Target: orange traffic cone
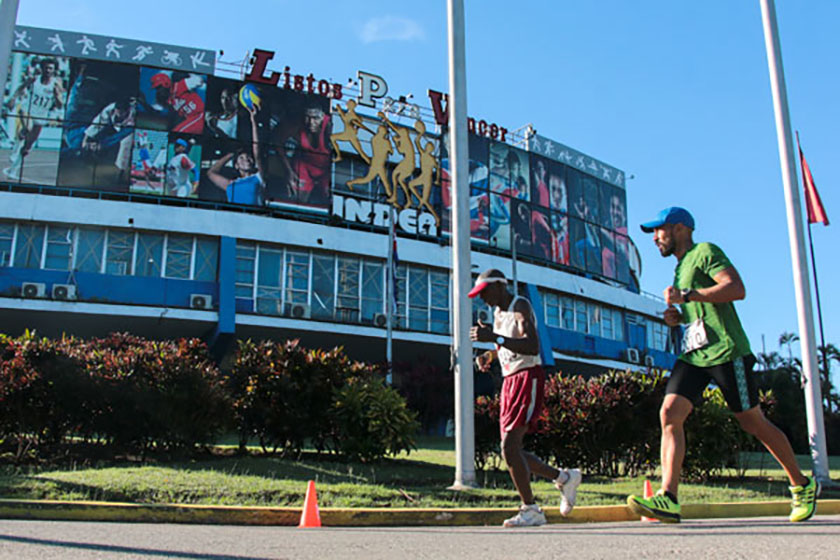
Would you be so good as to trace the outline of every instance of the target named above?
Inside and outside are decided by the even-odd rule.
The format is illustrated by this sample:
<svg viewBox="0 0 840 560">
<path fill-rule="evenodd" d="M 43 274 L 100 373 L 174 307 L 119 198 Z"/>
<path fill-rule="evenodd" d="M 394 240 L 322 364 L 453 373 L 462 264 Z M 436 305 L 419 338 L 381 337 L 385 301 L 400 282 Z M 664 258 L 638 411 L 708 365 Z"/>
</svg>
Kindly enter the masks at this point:
<svg viewBox="0 0 840 560">
<path fill-rule="evenodd" d="M 651 484 L 649 479 L 646 479 L 644 485 L 644 498 L 649 498 L 653 497 L 653 493 Z M 658 519 L 645 516 L 641 516 L 641 521 L 648 522 L 658 522 Z"/>
<path fill-rule="evenodd" d="M 311 479 L 308 483 L 303 509 L 299 525 L 300 528 L 314 528 L 321 527 L 320 517 L 315 486 L 315 482 Z"/>
</svg>

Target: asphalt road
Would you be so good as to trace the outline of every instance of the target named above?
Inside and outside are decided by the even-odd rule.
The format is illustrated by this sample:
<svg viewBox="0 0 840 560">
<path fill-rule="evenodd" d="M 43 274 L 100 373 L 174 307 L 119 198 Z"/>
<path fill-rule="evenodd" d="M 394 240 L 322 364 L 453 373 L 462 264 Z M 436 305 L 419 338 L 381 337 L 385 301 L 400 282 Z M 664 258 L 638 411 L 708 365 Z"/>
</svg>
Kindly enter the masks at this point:
<svg viewBox="0 0 840 560">
<path fill-rule="evenodd" d="M 188 559 L 267 559 L 348 558 L 401 560 L 417 558 L 480 558 L 484 560 L 519 558 L 670 558 L 736 559 L 745 558 L 838 558 L 840 542 L 840 516 L 819 516 L 805 524 L 792 524 L 783 518 L 692 520 L 679 525 L 637 522 L 585 524 L 557 524 L 531 529 L 503 529 L 499 527 L 365 528 L 336 528 L 304 529 L 281 527 L 141 524 L 0 520 L 0 559 L 99 559 L 104 558 L 133 559 L 175 558 Z"/>
</svg>

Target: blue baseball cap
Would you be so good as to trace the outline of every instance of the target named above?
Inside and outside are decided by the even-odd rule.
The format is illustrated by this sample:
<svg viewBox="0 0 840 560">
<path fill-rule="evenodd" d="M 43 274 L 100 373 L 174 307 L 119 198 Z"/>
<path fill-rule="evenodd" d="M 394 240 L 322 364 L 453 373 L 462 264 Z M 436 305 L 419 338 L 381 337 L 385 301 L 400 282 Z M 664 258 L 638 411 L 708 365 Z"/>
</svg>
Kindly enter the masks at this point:
<svg viewBox="0 0 840 560">
<path fill-rule="evenodd" d="M 189 148 L 189 143 L 183 139 L 177 139 L 175 142 L 176 145 L 186 148 Z"/>
<path fill-rule="evenodd" d="M 651 233 L 654 229 L 662 226 L 666 224 L 682 224 L 691 229 L 694 229 L 695 225 L 694 219 L 686 209 L 679 207 L 668 207 L 659 212 L 655 219 L 641 224 L 642 231 L 646 233 Z"/>
</svg>

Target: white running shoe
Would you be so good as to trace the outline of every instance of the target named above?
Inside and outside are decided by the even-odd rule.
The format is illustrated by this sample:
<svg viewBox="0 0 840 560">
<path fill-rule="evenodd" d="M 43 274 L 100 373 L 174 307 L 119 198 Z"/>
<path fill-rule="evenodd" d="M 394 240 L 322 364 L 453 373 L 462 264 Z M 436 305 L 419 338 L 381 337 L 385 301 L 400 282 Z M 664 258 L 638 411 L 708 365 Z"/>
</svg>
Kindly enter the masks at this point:
<svg viewBox="0 0 840 560">
<path fill-rule="evenodd" d="M 513 527 L 540 526 L 546 524 L 546 518 L 539 506 L 535 504 L 529 505 L 522 504 L 519 509 L 519 512 L 514 516 L 504 521 L 503 526 L 508 528 Z"/>
<path fill-rule="evenodd" d="M 560 513 L 564 516 L 568 516 L 572 511 L 575 505 L 577 489 L 582 480 L 582 475 L 580 469 L 565 469 L 561 471 L 561 475 L 554 481 L 555 487 L 562 492 L 562 496 L 560 508 Z M 567 480 L 560 482 L 563 473 L 568 475 Z"/>
<path fill-rule="evenodd" d="M 3 169 L 3 174 L 8 178 L 14 180 L 19 180 L 20 176 L 20 168 L 6 167 L 8 168 Z"/>
</svg>

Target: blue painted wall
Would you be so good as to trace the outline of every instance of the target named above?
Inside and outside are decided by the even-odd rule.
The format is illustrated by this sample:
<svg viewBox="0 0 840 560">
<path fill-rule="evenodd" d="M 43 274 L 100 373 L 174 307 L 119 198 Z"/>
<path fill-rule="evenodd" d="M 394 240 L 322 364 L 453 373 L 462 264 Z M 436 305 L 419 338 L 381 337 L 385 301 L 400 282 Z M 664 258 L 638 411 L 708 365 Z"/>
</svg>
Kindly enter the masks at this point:
<svg viewBox="0 0 840 560">
<path fill-rule="evenodd" d="M 214 304 L 218 301 L 219 295 L 218 285 L 214 282 L 172 279 L 153 277 L 121 276 L 75 271 L 57 271 L 4 267 L 0 271 L 0 295 L 7 297 L 19 297 L 21 284 L 27 282 L 46 283 L 47 300 L 50 298 L 53 284 L 75 284 L 79 300 L 91 302 L 190 308 L 190 294 L 210 294 L 213 298 Z"/>
</svg>

